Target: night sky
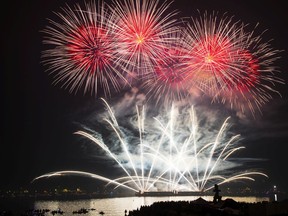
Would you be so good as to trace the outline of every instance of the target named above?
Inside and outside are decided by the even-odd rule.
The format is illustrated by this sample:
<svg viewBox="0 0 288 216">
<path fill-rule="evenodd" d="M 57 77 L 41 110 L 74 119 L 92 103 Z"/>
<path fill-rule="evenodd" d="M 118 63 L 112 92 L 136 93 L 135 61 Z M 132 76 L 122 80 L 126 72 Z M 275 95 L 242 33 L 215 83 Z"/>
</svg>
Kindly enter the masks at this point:
<svg viewBox="0 0 288 216">
<path fill-rule="evenodd" d="M 102 103 L 93 96 L 78 94 L 71 94 L 65 89 L 52 85 L 53 78 L 45 72 L 45 67 L 41 63 L 41 54 L 43 50 L 41 30 L 48 24 L 47 18 L 55 18 L 53 11 L 60 11 L 60 7 L 65 6 L 65 2 L 56 0 L 42 1 L 31 0 L 13 4 L 2 8 L 1 29 L 1 62 L 0 66 L 2 103 L 1 104 L 2 115 L 1 128 L 1 168 L 0 189 L 16 188 L 29 186 L 32 179 L 37 176 L 53 171 L 74 169 L 78 170 L 96 172 L 106 175 L 113 174 L 111 170 L 104 168 L 104 163 L 99 159 L 95 161 L 85 154 L 89 152 L 82 140 L 72 134 L 80 127 L 74 122 L 81 122 Z M 261 159 L 260 161 L 255 160 L 253 166 L 261 168 L 268 175 L 270 179 L 260 180 L 259 184 L 267 187 L 277 185 L 279 189 L 288 192 L 288 112 L 288 88 L 286 84 L 274 87 L 280 92 L 282 97 L 276 96 L 262 108 L 263 115 L 239 125 L 234 129 L 244 137 L 243 143 L 246 147 L 242 156 Z M 237 19 L 254 26 L 259 22 L 258 30 L 268 30 L 264 35 L 266 40 L 273 39 L 271 43 L 275 49 L 283 50 L 281 58 L 277 63 L 281 71 L 280 76 L 288 81 L 288 47 L 287 43 L 288 9 L 284 0 L 250 3 L 252 1 L 208 1 L 178 0 L 173 3 L 172 8 L 180 11 L 179 17 L 192 16 L 198 16 L 197 8 L 201 11 L 219 11 L 221 15 L 226 12 Z M 71 6 L 80 1 L 67 0 L 66 3 Z M 122 96 L 114 94 L 112 100 Z"/>
</svg>

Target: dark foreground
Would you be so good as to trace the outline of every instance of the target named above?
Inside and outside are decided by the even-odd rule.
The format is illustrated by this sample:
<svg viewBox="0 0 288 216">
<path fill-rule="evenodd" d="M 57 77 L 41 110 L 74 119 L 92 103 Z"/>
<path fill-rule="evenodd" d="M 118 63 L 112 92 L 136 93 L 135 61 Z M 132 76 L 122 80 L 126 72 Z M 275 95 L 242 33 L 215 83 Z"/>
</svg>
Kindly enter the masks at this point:
<svg viewBox="0 0 288 216">
<path fill-rule="evenodd" d="M 246 216 L 288 216 L 288 199 L 278 202 L 270 202 L 266 201 L 255 203 L 236 202 L 235 200 L 231 199 L 220 200 L 216 203 L 204 200 L 201 197 L 192 201 L 168 201 L 156 202 L 149 206 L 142 206 L 138 209 L 123 213 L 126 216 L 233 216 L 237 215 Z M 26 199 L 16 199 L 13 205 L 6 206 L 4 209 L 2 208 L 4 199 L 0 200 L 0 216 L 44 216 L 53 215 L 57 216 L 64 215 L 81 215 L 79 214 L 100 215 L 105 216 L 105 212 L 99 212 L 94 209 L 86 209 L 82 208 L 77 211 L 69 212 L 62 212 L 61 210 L 45 209 L 34 209 L 33 203 Z M 18 210 L 23 209 L 20 211 L 16 211 L 16 207 Z"/>
<path fill-rule="evenodd" d="M 228 199 L 221 201 L 217 203 L 209 202 L 201 198 L 194 201 L 176 201 L 158 202 L 154 203 L 150 206 L 143 206 L 139 209 L 131 211 L 125 213 L 126 216 L 228 216 L 232 215 L 253 216 L 266 216 L 270 215 L 279 216 L 288 216 L 288 199 L 281 202 L 272 202 L 250 203 L 241 203 L 237 202 L 232 199 Z"/>
</svg>

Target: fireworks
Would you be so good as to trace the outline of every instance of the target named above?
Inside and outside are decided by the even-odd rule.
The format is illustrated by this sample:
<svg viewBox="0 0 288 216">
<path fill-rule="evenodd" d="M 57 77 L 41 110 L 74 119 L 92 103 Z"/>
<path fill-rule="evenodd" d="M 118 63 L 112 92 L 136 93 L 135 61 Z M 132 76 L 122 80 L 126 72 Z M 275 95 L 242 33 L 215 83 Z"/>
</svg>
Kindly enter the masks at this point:
<svg viewBox="0 0 288 216">
<path fill-rule="evenodd" d="M 261 43 L 261 37 L 254 36 L 254 32 L 249 32 L 245 31 L 245 24 L 238 22 L 234 22 L 232 18 L 224 17 L 219 17 L 217 13 L 210 15 L 204 12 L 204 16 L 197 19 L 192 18 L 192 22 L 188 23 L 187 27 L 184 31 L 186 36 L 184 40 L 187 45 L 190 58 L 186 63 L 190 72 L 189 79 L 192 83 L 193 88 L 197 88 L 209 96 L 213 98 L 213 101 L 220 101 L 224 103 L 228 102 L 231 106 L 244 113 L 248 107 L 253 115 L 256 108 L 260 110 L 261 106 L 272 98 L 272 93 L 279 93 L 273 87 L 275 83 L 282 83 L 284 82 L 273 74 L 278 71 L 273 64 L 279 57 L 279 50 L 275 50 L 267 43 Z"/>
<path fill-rule="evenodd" d="M 208 128 L 203 122 L 210 124 L 208 117 L 201 119 L 201 125 L 197 119 L 196 113 L 193 107 L 180 107 L 172 106 L 170 112 L 161 114 L 153 119 L 146 118 L 145 107 L 137 107 L 136 117 L 121 116 L 127 121 L 131 123 L 131 125 L 124 126 L 119 123 L 112 108 L 105 102 L 109 115 L 104 118 L 104 122 L 102 128 L 108 126 L 110 130 L 110 137 L 104 137 L 96 131 L 86 128 L 88 131 L 78 131 L 75 133 L 89 139 L 99 148 L 99 147 L 105 152 L 107 156 L 114 160 L 118 167 L 122 169 L 124 176 L 113 179 L 95 174 L 78 171 L 61 171 L 47 174 L 37 177 L 36 179 L 58 175 L 70 175 L 74 174 L 88 176 L 116 185 L 116 188 L 120 186 L 133 191 L 202 191 L 210 190 L 216 183 L 220 185 L 228 182 L 240 180 L 254 180 L 253 176 L 258 175 L 267 176 L 263 173 L 255 171 L 236 172 L 235 169 L 240 163 L 234 160 L 229 160 L 232 154 L 245 147 L 236 145 L 241 135 L 228 135 L 229 123 L 229 117 L 225 120 L 218 130 Z M 138 137 L 134 136 L 138 130 Z M 129 131 L 132 125 L 133 130 Z"/>
<path fill-rule="evenodd" d="M 159 1 L 145 0 L 141 1 L 129 0 L 125 0 L 121 2 L 115 1 L 111 8 L 114 26 L 112 24 L 113 31 L 118 37 L 118 56 L 125 68 L 136 76 L 146 74 L 146 70 L 152 66 L 157 59 L 162 58 L 165 53 L 166 44 L 171 41 L 170 34 L 179 31 L 175 24 L 177 20 L 173 18 L 177 12 L 170 13 L 168 10 L 171 3 L 165 1 L 161 5 Z"/>
<path fill-rule="evenodd" d="M 148 69 L 148 74 L 141 79 L 141 88 L 143 88 L 146 93 L 148 100 L 156 101 L 156 104 L 167 104 L 171 105 L 172 102 L 187 98 L 190 95 L 188 89 L 189 91 L 190 84 L 188 78 L 189 73 L 186 66 L 186 62 L 189 58 L 186 57 L 187 53 L 184 47 L 182 34 L 181 35 L 179 32 L 171 34 L 170 38 L 174 40 L 174 42 L 169 44 L 165 44 L 164 55 L 156 60 L 154 64 Z"/>
<path fill-rule="evenodd" d="M 131 125 L 120 125 L 113 110 L 104 99 L 109 115 L 105 117 L 103 127 L 108 127 L 110 136 L 106 138 L 97 132 L 87 128 L 75 133 L 88 139 L 105 152 L 123 172 L 123 176 L 114 179 L 87 172 L 69 170 L 50 173 L 40 176 L 34 179 L 62 175 L 76 175 L 87 176 L 121 187 L 134 191 L 207 191 L 216 184 L 220 185 L 231 181 L 242 180 L 254 180 L 253 176 L 258 175 L 266 176 L 263 172 L 247 171 L 235 173 L 235 168 L 241 164 L 230 157 L 244 146 L 236 147 L 241 135 L 228 136 L 229 118 L 224 121 L 216 132 L 204 124 L 208 118 L 197 120 L 195 109 L 191 106 L 193 99 L 205 95 L 213 102 L 220 102 L 246 114 L 248 109 L 254 116 L 256 110 L 261 111 L 261 107 L 271 99 L 274 93 L 279 94 L 274 88 L 274 84 L 284 84 L 283 80 L 275 75 L 278 71 L 274 64 L 279 57 L 280 51 L 273 49 L 269 43 L 262 42 L 262 35 L 255 36 L 256 27 L 251 33 L 246 24 L 224 15 L 220 17 L 216 12 L 210 15 L 206 12 L 198 18 L 193 18 L 177 26 L 176 12 L 168 12 L 172 3 L 149 0 L 124 0 L 120 2 L 115 0 L 111 5 L 88 3 L 83 7 L 76 5 L 74 9 L 68 7 L 61 13 L 57 13 L 61 23 L 50 20 L 50 25 L 44 30 L 45 36 L 44 43 L 50 47 L 43 54 L 43 62 L 48 65 L 48 69 L 55 77 L 54 83 L 70 89 L 70 92 L 84 91 L 98 96 L 98 92 L 103 90 L 105 97 L 112 95 L 112 90 L 120 91 L 124 86 L 135 87 L 144 93 L 147 100 L 159 105 L 159 117 L 146 118 L 145 107 L 136 106 L 136 117 L 129 118 Z M 173 106 L 182 99 L 187 103 L 182 107 Z M 170 111 L 161 112 L 168 107 L 172 107 Z"/>
<path fill-rule="evenodd" d="M 127 85 L 139 88 L 147 94 L 147 98 L 157 102 L 156 104 L 167 103 L 171 104 L 176 100 L 198 98 L 200 92 L 210 98 L 212 102 L 221 102 L 228 105 L 232 108 L 247 114 L 247 109 L 254 115 L 256 110 L 261 111 L 261 107 L 272 99 L 274 93 L 279 94 L 274 88 L 275 84 L 284 84 L 283 80 L 274 75 L 278 72 L 274 65 L 280 51 L 273 49 L 269 43 L 262 42 L 261 36 L 255 36 L 254 32 L 246 31 L 247 25 L 239 21 L 235 21 L 227 16 L 220 16 L 215 12 L 210 15 L 206 12 L 198 18 L 193 18 L 180 27 L 175 17 L 177 13 L 168 11 L 171 3 L 165 1 L 162 5 L 157 1 L 143 0 L 145 1 L 126 0 L 122 2 L 114 1 L 111 5 L 90 3 L 85 5 L 84 9 L 77 5 L 74 10 L 69 7 L 63 9 L 64 13 L 57 13 L 62 22 L 49 21 L 51 25 L 44 30 L 46 36 L 44 42 L 52 47 L 43 53 L 44 62 L 55 76 L 54 83 L 67 87 L 76 92 L 83 87 L 85 93 L 90 92 L 96 95 L 99 90 L 103 90 L 106 97 L 111 95 L 110 88 L 118 91 Z"/>
<path fill-rule="evenodd" d="M 83 9 L 79 4 L 73 9 L 68 6 L 63 11 L 63 13 L 56 13 L 63 23 L 60 23 L 50 20 L 50 25 L 44 30 L 45 36 L 44 43 L 53 46 L 43 53 L 44 63 L 49 66 L 48 70 L 52 72 L 55 76 L 54 84 L 61 83 L 62 86 L 70 88 L 71 92 L 76 92 L 82 87 L 85 93 L 89 92 L 97 95 L 98 90 L 103 89 L 105 95 L 111 95 L 110 89 L 119 90 L 121 86 L 120 82 L 127 82 L 123 75 L 124 71 L 116 62 L 116 55 L 117 49 L 115 36 L 108 27 L 110 17 L 104 4 L 87 3 Z"/>
</svg>

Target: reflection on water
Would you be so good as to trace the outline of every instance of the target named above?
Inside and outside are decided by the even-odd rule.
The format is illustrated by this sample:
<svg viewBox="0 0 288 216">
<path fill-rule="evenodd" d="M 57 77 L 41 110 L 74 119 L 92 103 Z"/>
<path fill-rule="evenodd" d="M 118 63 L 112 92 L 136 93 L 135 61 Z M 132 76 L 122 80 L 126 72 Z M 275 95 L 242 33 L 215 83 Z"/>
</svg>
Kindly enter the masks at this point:
<svg viewBox="0 0 288 216">
<path fill-rule="evenodd" d="M 34 205 L 34 209 L 46 209 L 55 210 L 60 209 L 65 212 L 66 215 L 70 215 L 73 211 L 77 211 L 82 208 L 84 208 L 88 210 L 87 216 L 99 215 L 102 210 L 105 214 L 105 216 L 125 216 L 125 210 L 129 211 L 134 210 L 142 206 L 146 205 L 150 205 L 155 202 L 166 201 L 192 201 L 200 198 L 196 196 L 175 196 L 173 197 L 127 197 L 115 198 L 97 199 L 93 199 L 70 201 L 35 201 Z M 247 202 L 252 203 L 265 201 L 269 201 L 269 198 L 263 197 L 223 197 L 223 201 L 224 199 L 231 198 L 239 202 Z M 214 196 L 203 196 L 202 198 L 208 201 L 212 201 Z"/>
<path fill-rule="evenodd" d="M 234 199 L 235 201 L 239 202 L 254 203 L 266 201 L 267 201 L 268 203 L 269 199 L 268 197 L 227 197 L 223 196 L 223 200 L 227 199 L 228 198 Z"/>
</svg>

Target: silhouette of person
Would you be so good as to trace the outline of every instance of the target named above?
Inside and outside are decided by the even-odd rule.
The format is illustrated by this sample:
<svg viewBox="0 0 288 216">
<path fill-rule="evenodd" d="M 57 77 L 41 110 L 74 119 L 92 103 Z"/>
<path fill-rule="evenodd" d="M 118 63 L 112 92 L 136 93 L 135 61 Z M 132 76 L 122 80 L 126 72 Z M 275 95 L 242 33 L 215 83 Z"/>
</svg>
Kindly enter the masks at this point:
<svg viewBox="0 0 288 216">
<path fill-rule="evenodd" d="M 215 192 L 213 199 L 213 203 L 217 203 L 221 201 L 222 196 L 219 195 L 219 192 L 222 190 L 219 189 L 217 183 L 216 185 L 215 183 L 213 192 Z"/>
</svg>

